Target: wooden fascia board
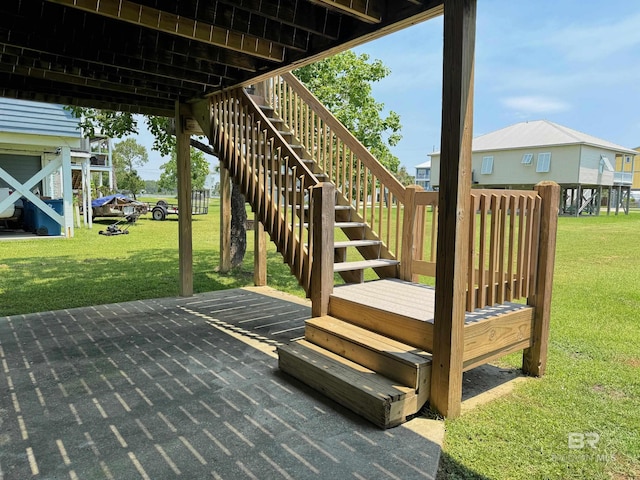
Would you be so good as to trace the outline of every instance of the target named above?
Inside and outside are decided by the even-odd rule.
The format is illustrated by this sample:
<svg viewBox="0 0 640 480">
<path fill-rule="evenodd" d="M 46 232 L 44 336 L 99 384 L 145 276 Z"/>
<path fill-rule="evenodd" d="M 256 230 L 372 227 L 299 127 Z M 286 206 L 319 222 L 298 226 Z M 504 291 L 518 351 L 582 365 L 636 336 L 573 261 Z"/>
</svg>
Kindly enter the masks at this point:
<svg viewBox="0 0 640 480">
<path fill-rule="evenodd" d="M 284 58 L 284 47 L 259 37 L 239 33 L 210 24 L 181 16 L 125 0 L 47 0 L 47 1 L 140 26 L 220 47 L 256 57 L 278 62 L 282 62 Z"/>
</svg>

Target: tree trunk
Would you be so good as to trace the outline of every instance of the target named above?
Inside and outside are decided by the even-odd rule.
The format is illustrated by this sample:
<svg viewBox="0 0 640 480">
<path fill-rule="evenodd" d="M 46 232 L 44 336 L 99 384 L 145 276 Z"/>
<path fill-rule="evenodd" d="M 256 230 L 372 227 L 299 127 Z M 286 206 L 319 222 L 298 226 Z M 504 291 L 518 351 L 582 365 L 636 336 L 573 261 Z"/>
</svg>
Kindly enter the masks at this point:
<svg viewBox="0 0 640 480">
<path fill-rule="evenodd" d="M 232 183 L 231 206 L 231 258 L 231 268 L 239 266 L 243 261 L 246 251 L 247 240 L 246 239 L 246 219 L 247 219 L 245 203 L 245 199 L 241 192 L 239 187 Z"/>
</svg>

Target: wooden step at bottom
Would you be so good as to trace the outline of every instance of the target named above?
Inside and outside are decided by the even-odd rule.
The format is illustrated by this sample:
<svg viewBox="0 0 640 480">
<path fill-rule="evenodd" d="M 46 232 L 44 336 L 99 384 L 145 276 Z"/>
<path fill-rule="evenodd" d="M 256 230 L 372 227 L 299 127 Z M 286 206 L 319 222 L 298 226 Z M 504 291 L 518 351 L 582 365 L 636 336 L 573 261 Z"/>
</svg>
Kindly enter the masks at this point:
<svg viewBox="0 0 640 480">
<path fill-rule="evenodd" d="M 355 362 L 404 385 L 414 388 L 425 403 L 428 397 L 432 359 L 430 354 L 392 339 L 330 316 L 311 318 L 305 322 L 305 336 L 306 340 L 343 357 Z"/>
<path fill-rule="evenodd" d="M 366 260 L 351 262 L 340 262 L 334 264 L 334 272 L 348 271 L 353 270 L 362 270 L 366 268 L 371 268 L 388 267 L 398 265 L 400 261 L 388 259 L 374 259 L 372 260 Z"/>
<path fill-rule="evenodd" d="M 279 363 L 280 369 L 356 413 L 383 428 L 389 428 L 400 424 L 418 411 L 417 396 L 413 389 L 400 385 L 362 366 L 341 357 L 329 351 L 303 340 L 278 347 Z"/>
</svg>

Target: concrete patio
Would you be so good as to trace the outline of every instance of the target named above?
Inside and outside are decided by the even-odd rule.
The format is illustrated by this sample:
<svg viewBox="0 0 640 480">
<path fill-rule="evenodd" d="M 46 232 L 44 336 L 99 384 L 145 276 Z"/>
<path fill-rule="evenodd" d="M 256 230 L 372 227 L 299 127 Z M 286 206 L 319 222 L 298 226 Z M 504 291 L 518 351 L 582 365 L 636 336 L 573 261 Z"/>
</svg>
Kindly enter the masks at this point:
<svg viewBox="0 0 640 480">
<path fill-rule="evenodd" d="M 444 430 L 442 422 L 417 417 L 401 427 L 383 431 L 278 371 L 274 349 L 277 344 L 302 336 L 304 320 L 311 315 L 308 303 L 266 288 L 219 291 L 183 298 L 157 299 L 0 318 L 0 480 L 35 478 L 107 479 L 222 478 L 227 479 L 358 478 L 362 479 L 435 478 Z"/>
</svg>

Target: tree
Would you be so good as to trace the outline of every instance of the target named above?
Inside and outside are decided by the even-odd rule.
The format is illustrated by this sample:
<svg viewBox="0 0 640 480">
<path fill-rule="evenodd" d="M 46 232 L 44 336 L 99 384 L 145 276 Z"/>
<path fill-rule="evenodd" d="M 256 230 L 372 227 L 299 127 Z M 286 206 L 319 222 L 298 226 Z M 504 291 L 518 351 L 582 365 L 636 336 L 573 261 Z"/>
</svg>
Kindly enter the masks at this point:
<svg viewBox="0 0 640 480">
<path fill-rule="evenodd" d="M 145 147 L 137 143 L 135 139 L 128 138 L 123 141 L 115 144 L 113 152 L 113 163 L 116 175 L 116 181 L 119 189 L 130 192 L 135 200 L 137 195 L 144 187 L 144 182 L 138 174 L 136 168 L 142 166 L 148 162 L 148 155 Z"/>
<path fill-rule="evenodd" d="M 394 174 L 396 178 L 402 185 L 406 186 L 415 184 L 415 176 L 409 174 L 407 171 L 405 166 L 401 166 L 395 174 Z"/>
<path fill-rule="evenodd" d="M 209 165 L 204 156 L 203 152 L 190 146 L 191 170 L 192 189 L 202 190 L 207 176 L 210 172 Z M 170 160 L 161 166 L 163 170 L 158 183 L 159 188 L 166 191 L 176 191 L 178 186 L 177 175 L 177 155 L 175 146 L 171 147 Z"/>
<path fill-rule="evenodd" d="M 392 172 L 397 171 L 400 162 L 398 158 L 391 153 L 390 146 L 395 146 L 401 139 L 400 131 L 401 127 L 399 115 L 391 110 L 386 117 L 381 116 L 385 105 L 376 101 L 372 94 L 372 84 L 388 76 L 391 71 L 379 60 L 369 61 L 370 57 L 366 54 L 357 55 L 352 51 L 347 51 L 295 70 L 293 73 L 354 135 L 376 158 Z"/>
</svg>

